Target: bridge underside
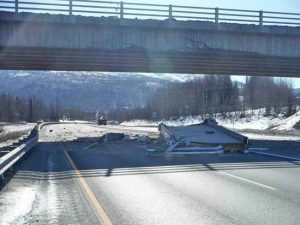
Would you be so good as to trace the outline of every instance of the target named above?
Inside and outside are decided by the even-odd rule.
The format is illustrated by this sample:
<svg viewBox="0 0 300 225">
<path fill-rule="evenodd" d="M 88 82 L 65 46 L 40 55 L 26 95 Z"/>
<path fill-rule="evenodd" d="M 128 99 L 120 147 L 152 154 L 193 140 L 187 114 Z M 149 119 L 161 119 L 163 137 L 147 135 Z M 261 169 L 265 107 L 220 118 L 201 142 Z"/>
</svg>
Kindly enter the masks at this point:
<svg viewBox="0 0 300 225">
<path fill-rule="evenodd" d="M 238 75 L 275 76 L 296 77 L 300 77 L 300 57 L 280 57 L 268 56 L 251 53 L 228 51 L 207 49 L 195 52 L 179 51 L 174 52 L 170 51 L 147 51 L 143 49 L 136 48 L 116 49 L 74 49 L 52 48 L 22 47 L 0 47 L 0 69 L 7 70 L 46 70 L 69 71 L 99 71 L 122 72 L 140 72 L 163 73 L 211 74 Z"/>
</svg>

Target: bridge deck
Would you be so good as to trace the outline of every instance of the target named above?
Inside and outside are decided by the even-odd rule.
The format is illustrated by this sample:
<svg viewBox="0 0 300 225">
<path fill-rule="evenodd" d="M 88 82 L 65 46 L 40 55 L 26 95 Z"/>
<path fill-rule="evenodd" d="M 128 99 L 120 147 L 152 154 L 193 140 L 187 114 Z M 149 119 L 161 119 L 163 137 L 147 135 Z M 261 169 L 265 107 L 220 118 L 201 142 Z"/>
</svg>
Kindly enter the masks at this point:
<svg viewBox="0 0 300 225">
<path fill-rule="evenodd" d="M 171 51 L 147 51 L 141 48 L 137 48 L 115 49 L 111 50 L 105 49 L 78 49 L 56 48 L 18 47 L 0 47 L 0 69 L 25 70 L 52 70 L 75 71 L 101 71 L 124 72 L 141 72 L 164 73 L 219 74 L 240 75 L 262 75 L 277 76 L 298 77 L 300 74 L 300 58 L 296 57 L 280 57 L 264 56 L 253 53 L 207 49 L 205 50 L 185 52 Z"/>
</svg>

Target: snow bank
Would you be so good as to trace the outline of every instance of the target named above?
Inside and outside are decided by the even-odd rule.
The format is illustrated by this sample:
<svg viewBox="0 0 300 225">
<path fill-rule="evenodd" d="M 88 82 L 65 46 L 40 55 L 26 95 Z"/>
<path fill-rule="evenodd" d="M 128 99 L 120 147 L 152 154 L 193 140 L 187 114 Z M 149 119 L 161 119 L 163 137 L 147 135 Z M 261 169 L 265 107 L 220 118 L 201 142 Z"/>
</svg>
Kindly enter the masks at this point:
<svg viewBox="0 0 300 225">
<path fill-rule="evenodd" d="M 21 136 L 26 134 L 30 132 L 34 127 L 35 125 L 34 123 L 24 124 L 9 124 L 9 123 L 0 127 L 4 130 L 0 133 L 0 147 L 6 146 L 9 145 L 15 141 L 17 141 Z"/>
<path fill-rule="evenodd" d="M 17 132 L 21 132 L 25 131 L 24 132 L 28 131 L 28 132 L 34 128 L 35 124 L 36 123 L 30 123 L 26 124 L 7 124 L 3 126 L 3 130 L 5 134 Z"/>
<path fill-rule="evenodd" d="M 232 129 L 236 129 L 240 130 L 245 129 L 249 129 L 264 130 L 281 124 L 284 119 L 282 115 L 277 117 L 271 116 L 266 116 L 268 117 L 263 116 L 265 110 L 254 110 L 251 114 L 247 112 L 248 113 L 246 117 L 240 118 L 241 112 L 232 113 L 227 117 L 222 116 L 221 114 L 217 114 L 216 119 L 219 125 Z M 189 116 L 185 117 L 180 117 L 174 120 L 166 120 L 154 121 L 140 120 L 126 121 L 120 124 L 126 126 L 147 126 L 145 127 L 158 126 L 161 122 L 169 126 L 185 126 L 199 123 L 203 122 L 202 117 L 200 116 Z"/>
<path fill-rule="evenodd" d="M 138 120 L 126 121 L 121 123 L 122 126 L 144 127 L 156 127 L 161 123 L 163 123 L 167 125 L 168 126 L 185 126 L 193 124 L 195 124 L 203 122 L 201 116 L 189 116 L 185 117 L 181 117 L 177 119 L 173 120 L 166 120 L 154 121 L 142 120 Z"/>
<path fill-rule="evenodd" d="M 231 129 L 243 130 L 246 129 L 265 130 L 271 127 L 275 126 L 283 120 L 283 119 L 284 118 L 280 117 L 275 118 L 270 116 L 266 117 L 254 115 L 254 116 L 249 117 L 245 118 L 240 118 L 235 120 L 229 119 L 218 119 L 216 120 L 220 123 L 218 124 Z"/>
<path fill-rule="evenodd" d="M 64 123 L 79 124 L 93 124 L 93 122 L 82 120 L 59 120 L 60 123 Z"/>
<path fill-rule="evenodd" d="M 289 117 L 284 120 L 280 122 L 281 123 L 277 125 L 279 126 L 274 127 L 273 130 L 289 130 L 294 129 L 294 127 L 299 121 L 300 123 L 300 111 L 296 113 L 290 117 Z"/>
</svg>

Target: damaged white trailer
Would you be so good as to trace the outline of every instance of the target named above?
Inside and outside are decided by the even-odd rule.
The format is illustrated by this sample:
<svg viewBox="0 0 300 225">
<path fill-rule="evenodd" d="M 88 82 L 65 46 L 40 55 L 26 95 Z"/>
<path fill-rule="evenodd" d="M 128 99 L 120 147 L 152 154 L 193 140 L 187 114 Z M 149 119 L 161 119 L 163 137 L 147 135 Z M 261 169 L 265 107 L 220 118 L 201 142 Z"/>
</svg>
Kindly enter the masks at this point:
<svg viewBox="0 0 300 225">
<path fill-rule="evenodd" d="M 218 125 L 214 120 L 210 119 L 206 119 L 205 121 L 199 124 L 181 127 L 170 127 L 164 124 L 163 123 L 159 125 L 160 136 L 167 145 L 165 152 L 174 153 L 212 153 L 235 152 L 243 152 L 247 149 L 248 143 L 248 138 L 244 136 L 230 130 Z"/>
</svg>

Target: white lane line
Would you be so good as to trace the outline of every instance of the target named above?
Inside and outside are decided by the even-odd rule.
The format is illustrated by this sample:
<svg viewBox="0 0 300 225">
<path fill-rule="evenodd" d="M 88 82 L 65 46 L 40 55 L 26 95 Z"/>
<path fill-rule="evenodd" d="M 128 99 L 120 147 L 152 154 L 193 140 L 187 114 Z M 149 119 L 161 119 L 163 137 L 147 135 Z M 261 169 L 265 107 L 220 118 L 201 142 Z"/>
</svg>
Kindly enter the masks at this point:
<svg viewBox="0 0 300 225">
<path fill-rule="evenodd" d="M 218 171 L 218 173 L 228 176 L 244 181 L 250 183 L 257 185 L 261 187 L 262 187 L 272 190 L 277 190 L 277 189 L 270 186 L 259 183 L 251 180 L 247 179 L 234 175 L 221 171 Z"/>
</svg>

